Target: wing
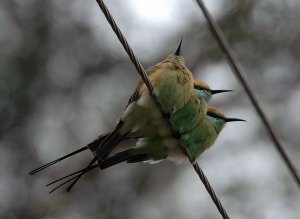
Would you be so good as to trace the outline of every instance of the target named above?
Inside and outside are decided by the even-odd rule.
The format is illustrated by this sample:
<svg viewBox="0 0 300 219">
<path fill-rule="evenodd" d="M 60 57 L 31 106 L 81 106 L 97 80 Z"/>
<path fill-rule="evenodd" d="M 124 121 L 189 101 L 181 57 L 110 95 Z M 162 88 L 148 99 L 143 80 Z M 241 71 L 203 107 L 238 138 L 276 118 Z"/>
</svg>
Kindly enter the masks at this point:
<svg viewBox="0 0 300 219">
<path fill-rule="evenodd" d="M 144 83 L 142 79 L 140 79 L 136 88 L 134 92 L 130 98 L 126 107 L 131 103 L 138 100 L 139 99 L 141 95 L 140 90 L 142 86 Z M 152 66 L 147 69 L 146 72 L 149 77 L 151 77 L 152 74 L 159 68 L 158 66 L 159 64 Z"/>
</svg>

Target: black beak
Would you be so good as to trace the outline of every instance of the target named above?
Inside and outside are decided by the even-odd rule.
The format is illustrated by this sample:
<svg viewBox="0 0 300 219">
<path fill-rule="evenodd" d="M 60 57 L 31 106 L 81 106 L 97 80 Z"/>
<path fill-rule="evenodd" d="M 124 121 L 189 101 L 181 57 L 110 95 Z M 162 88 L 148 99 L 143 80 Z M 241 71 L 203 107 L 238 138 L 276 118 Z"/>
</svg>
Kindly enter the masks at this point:
<svg viewBox="0 0 300 219">
<path fill-rule="evenodd" d="M 234 90 L 211 90 L 212 95 L 220 93 L 231 92 Z"/>
<path fill-rule="evenodd" d="M 178 47 L 175 53 L 176 56 L 180 56 L 181 54 L 181 47 L 183 39 L 183 36 Z"/>
<path fill-rule="evenodd" d="M 236 118 L 225 118 L 225 122 L 229 122 L 242 121 L 246 122 L 247 121 L 242 119 Z"/>
</svg>

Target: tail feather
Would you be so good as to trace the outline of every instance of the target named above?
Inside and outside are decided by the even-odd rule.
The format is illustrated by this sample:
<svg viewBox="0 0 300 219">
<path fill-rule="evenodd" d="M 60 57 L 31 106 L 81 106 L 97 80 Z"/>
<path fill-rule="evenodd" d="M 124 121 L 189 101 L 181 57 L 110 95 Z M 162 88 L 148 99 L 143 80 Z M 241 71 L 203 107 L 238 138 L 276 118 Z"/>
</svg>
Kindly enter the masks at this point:
<svg viewBox="0 0 300 219">
<path fill-rule="evenodd" d="M 64 179 L 72 176 L 73 177 L 65 181 L 57 186 L 48 193 L 50 193 L 54 192 L 56 190 L 69 182 L 77 178 L 78 176 L 79 175 L 74 176 L 73 175 L 77 174 L 79 172 L 84 170 L 79 170 L 81 171 L 77 171 L 61 178 L 50 183 L 45 186 L 49 186 Z M 94 166 L 90 167 L 89 171 L 96 168 L 97 167 L 99 166 L 97 165 L 92 165 Z M 69 192 L 68 188 L 67 191 L 68 192 Z M 72 185 L 74 183 L 73 181 Z"/>
<path fill-rule="evenodd" d="M 49 167 L 69 157 L 73 156 L 78 153 L 79 153 L 88 149 L 87 146 L 83 147 L 73 152 L 62 157 L 48 163 L 35 169 L 28 173 L 31 175 L 33 175 L 40 171 Z"/>
<path fill-rule="evenodd" d="M 120 163 L 123 162 L 127 161 L 129 163 L 144 161 L 146 156 L 147 155 L 141 154 L 134 154 L 130 153 L 130 149 L 129 149 L 122 152 L 120 152 L 112 156 L 105 159 L 106 160 L 99 161 L 99 166 L 102 170 Z"/>
<path fill-rule="evenodd" d="M 99 137 L 87 145 L 75 151 L 57 159 L 46 164 L 35 169 L 28 173 L 31 175 L 33 175 L 40 171 L 45 169 L 69 157 L 73 156 L 86 150 L 89 149 L 93 152 L 96 151 L 99 146 L 103 141 L 104 140 L 112 133 L 110 132 L 99 136 Z"/>
<path fill-rule="evenodd" d="M 146 159 L 146 155 L 144 154 L 134 154 L 130 153 L 130 149 L 128 150 L 124 151 L 116 154 L 103 160 L 98 160 L 98 164 L 93 165 L 88 168 L 89 169 L 85 168 L 60 178 L 51 182 L 46 185 L 47 187 L 61 181 L 65 179 L 67 179 L 67 180 L 63 182 L 50 191 L 49 193 L 51 193 L 71 181 L 78 178 L 82 173 L 86 173 L 99 166 L 102 170 L 120 163 L 123 162 L 128 161 L 126 162 L 131 163 L 145 161 Z M 71 185 L 75 184 L 73 182 Z"/>
<path fill-rule="evenodd" d="M 142 162 L 148 160 L 148 156 L 145 154 L 138 154 L 131 157 L 131 158 L 127 160 L 127 163 L 131 163 Z"/>
<path fill-rule="evenodd" d="M 95 152 L 103 141 L 113 132 L 109 132 L 101 135 L 96 139 L 87 145 L 86 147 L 93 152 Z"/>
<path fill-rule="evenodd" d="M 89 170 L 95 162 L 101 160 L 101 161 L 105 159 L 109 154 L 116 146 L 117 144 L 123 140 L 126 136 L 126 133 L 125 135 L 121 135 L 119 132 L 124 122 L 120 121 L 114 131 L 107 136 L 103 141 L 95 152 L 96 155 L 86 168 L 83 171 L 83 172 L 78 175 L 67 189 L 67 192 L 70 192 L 73 187 L 77 182 L 85 173 L 89 171 Z"/>
<path fill-rule="evenodd" d="M 124 122 L 120 121 L 114 131 L 109 134 L 104 140 L 101 145 L 95 152 L 95 153 L 98 158 L 99 159 L 103 160 L 107 158 L 107 157 L 111 152 L 118 144 L 119 143 L 126 138 L 127 134 L 120 134 L 120 132 L 119 132 L 122 127 L 123 123 Z"/>
</svg>

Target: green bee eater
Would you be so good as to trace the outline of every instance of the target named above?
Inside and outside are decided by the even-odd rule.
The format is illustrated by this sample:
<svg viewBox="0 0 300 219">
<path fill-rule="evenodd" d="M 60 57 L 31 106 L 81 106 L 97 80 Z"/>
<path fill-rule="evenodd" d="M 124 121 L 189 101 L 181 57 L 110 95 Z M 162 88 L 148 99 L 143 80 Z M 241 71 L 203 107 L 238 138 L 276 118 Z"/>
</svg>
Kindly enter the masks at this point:
<svg viewBox="0 0 300 219">
<path fill-rule="evenodd" d="M 111 132 L 106 133 L 101 135 L 97 138 L 87 145 L 73 152 L 55 160 L 48 163 L 31 171 L 30 174 L 32 175 L 65 159 L 79 153 L 89 149 L 93 152 L 95 152 L 98 147 Z M 203 98 L 207 103 L 209 102 L 212 95 L 224 92 L 228 92 L 232 90 L 211 90 L 209 86 L 204 82 L 200 80 L 194 80 L 194 91 L 196 92 L 198 96 Z M 150 120 L 150 122 L 146 124 L 145 130 L 150 130 L 148 132 L 144 131 L 144 137 L 148 136 L 152 136 L 157 137 L 159 136 L 158 132 L 172 132 L 167 130 L 171 130 L 170 126 L 168 126 L 168 129 L 164 130 L 165 126 L 161 127 L 155 127 L 155 123 L 164 123 L 163 121 L 161 122 L 156 122 L 156 120 Z M 135 138 L 142 137 L 143 135 L 138 136 L 136 132 L 135 134 L 134 132 L 135 136 L 127 136 L 127 138 Z M 145 115 L 147 115 L 146 113 L 145 111 Z M 165 120 L 165 118 L 162 119 Z"/>
<path fill-rule="evenodd" d="M 213 93 L 208 86 L 204 86 L 203 92 L 203 97 L 194 90 L 194 81 L 190 72 L 184 65 L 184 59 L 180 54 L 181 42 L 175 53 L 168 56 L 167 59 L 149 69 L 148 72 L 150 79 L 154 87 L 154 92 L 155 98 L 160 106 L 157 107 L 156 102 L 149 94 L 147 89 L 143 83 L 139 83 L 138 87 L 130 99 L 128 104 L 119 122 L 114 131 L 107 136 L 102 136 L 96 141 L 89 144 L 88 148 L 94 147 L 98 141 L 100 145 L 95 152 L 96 156 L 89 166 L 90 166 L 98 159 L 105 159 L 116 145 L 121 141 L 129 137 L 134 138 L 139 138 L 147 141 L 149 145 L 162 139 L 172 139 L 172 133 L 181 135 L 189 132 L 199 126 L 206 113 L 207 106 L 205 101 L 209 100 Z M 36 169 L 30 173 L 33 174 L 55 163 L 57 160 Z M 170 115 L 169 121 L 164 119 L 165 115 Z M 174 141 L 170 141 L 173 142 L 172 147 L 178 149 Z M 172 128 L 168 125 L 170 120 Z M 196 86 L 200 87 L 202 86 L 196 83 Z M 225 92 L 224 89 L 218 92 Z M 138 146 L 140 141 L 136 142 Z M 78 178 L 83 175 L 84 171 Z M 162 147 L 165 144 L 161 143 Z M 76 152 L 70 153 L 75 154 Z"/>
<path fill-rule="evenodd" d="M 54 181 L 48 185 L 58 182 L 68 177 L 75 176 L 61 184 L 52 190 L 53 191 L 77 177 L 84 171 L 87 172 L 99 166 L 102 170 L 122 162 L 132 163 L 139 162 L 158 162 L 164 159 L 168 159 L 180 163 L 188 158 L 193 164 L 199 156 L 206 150 L 212 146 L 227 122 L 242 121 L 246 121 L 238 118 L 229 118 L 225 117 L 223 112 L 217 108 L 209 107 L 207 111 L 207 114 L 203 122 L 192 131 L 180 137 L 179 139 L 172 136 L 163 138 L 145 137 L 147 138 L 139 138 L 135 146 L 129 149 L 116 154 L 103 160 L 98 160 L 98 163 L 86 169 L 80 170 Z"/>
</svg>

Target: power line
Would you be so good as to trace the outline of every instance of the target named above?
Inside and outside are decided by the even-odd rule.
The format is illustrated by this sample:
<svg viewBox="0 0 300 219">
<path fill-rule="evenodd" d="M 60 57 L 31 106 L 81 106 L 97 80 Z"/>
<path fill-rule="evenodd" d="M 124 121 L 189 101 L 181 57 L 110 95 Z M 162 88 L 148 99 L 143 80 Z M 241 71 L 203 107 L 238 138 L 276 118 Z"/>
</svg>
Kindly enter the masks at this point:
<svg viewBox="0 0 300 219">
<path fill-rule="evenodd" d="M 118 38 L 129 57 L 136 69 L 139 74 L 147 87 L 151 95 L 153 96 L 153 86 L 145 71 L 143 67 L 137 58 L 134 54 L 126 39 L 123 35 L 121 31 L 114 20 L 108 9 L 102 0 L 96 0 L 98 4 L 106 18 L 108 22 L 112 28 L 114 32 Z"/>
<path fill-rule="evenodd" d="M 279 139 L 266 115 L 263 110 L 258 100 L 245 75 L 245 71 L 242 68 L 235 53 L 231 48 L 224 35 L 221 29 L 209 12 L 206 7 L 202 0 L 195 0 L 201 9 L 208 22 L 210 29 L 217 41 L 220 47 L 226 55 L 229 61 L 229 63 L 235 75 L 241 83 L 252 103 L 257 113 L 261 119 L 270 137 L 273 142 L 275 147 L 283 159 L 299 187 L 300 187 L 300 178 L 298 172 L 290 159 L 285 151 L 283 146 Z"/>
<path fill-rule="evenodd" d="M 213 189 L 203 171 L 200 167 L 197 162 L 194 165 L 193 163 L 193 167 L 195 171 L 198 175 L 211 197 L 216 206 L 223 218 L 224 219 L 228 219 L 230 218 L 227 213 L 225 209 L 222 205 L 219 199 Z"/>
</svg>

